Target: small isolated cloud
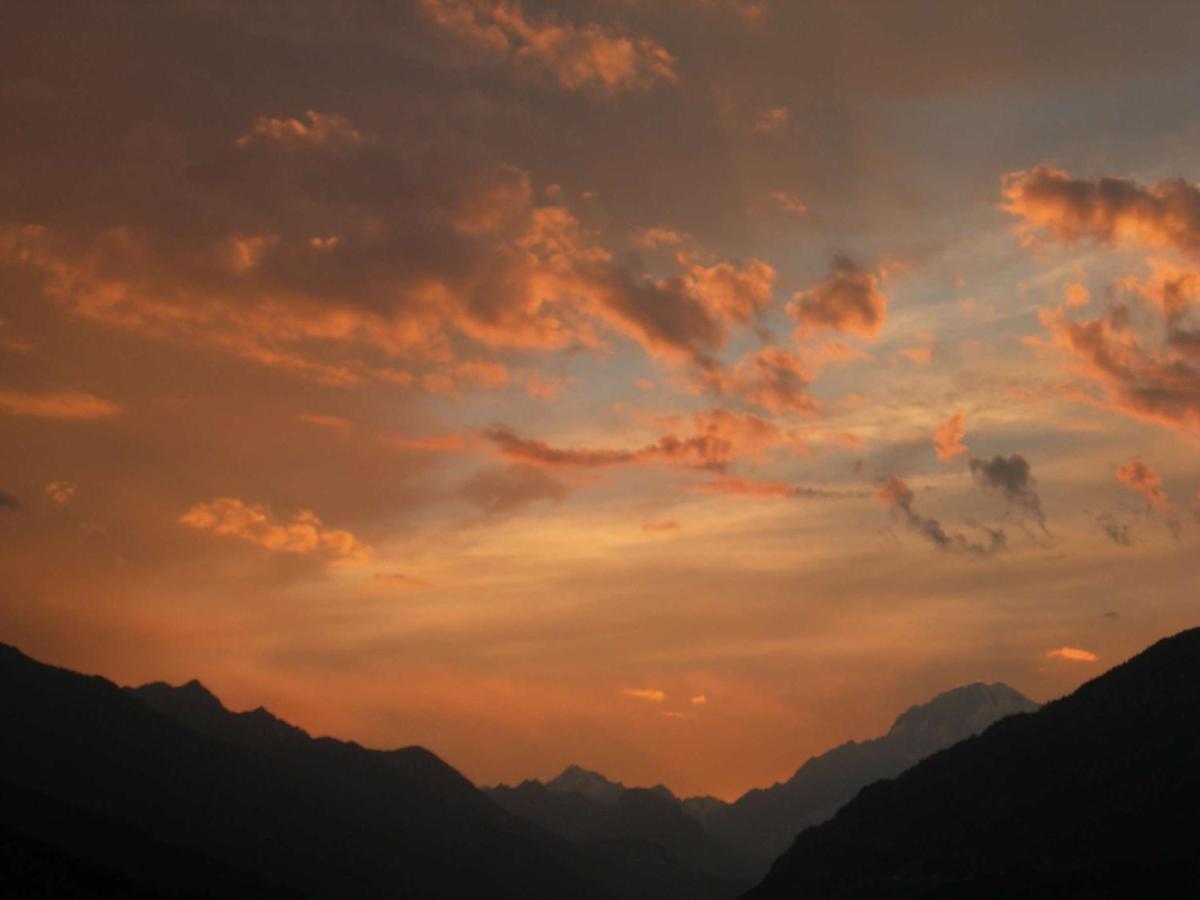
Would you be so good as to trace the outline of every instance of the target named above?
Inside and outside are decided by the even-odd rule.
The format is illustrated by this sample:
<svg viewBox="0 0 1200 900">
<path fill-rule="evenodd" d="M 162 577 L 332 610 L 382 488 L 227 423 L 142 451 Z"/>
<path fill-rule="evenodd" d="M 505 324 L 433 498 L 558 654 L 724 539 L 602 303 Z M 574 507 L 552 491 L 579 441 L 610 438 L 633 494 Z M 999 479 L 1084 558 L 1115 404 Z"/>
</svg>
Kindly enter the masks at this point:
<svg viewBox="0 0 1200 900">
<path fill-rule="evenodd" d="M 1096 662 L 1099 658 L 1096 654 L 1084 649 L 1063 646 L 1049 651 L 1045 654 L 1047 658 L 1058 659 L 1074 662 Z"/>
<path fill-rule="evenodd" d="M 1163 488 L 1162 478 L 1152 467 L 1138 460 L 1133 460 L 1115 470 L 1118 480 L 1128 489 L 1140 495 L 1155 509 L 1165 511 L 1169 509 L 1170 502 Z"/>
<path fill-rule="evenodd" d="M 666 698 L 666 694 L 662 690 L 649 688 L 626 688 L 621 692 L 625 695 L 637 699 L 655 703 L 662 703 Z"/>
<path fill-rule="evenodd" d="M 327 528 L 312 510 L 300 510 L 288 521 L 278 522 L 267 507 L 261 504 L 248 504 L 238 498 L 218 498 L 209 502 L 197 504 L 178 518 L 179 523 L 198 530 L 221 536 L 232 537 L 271 550 L 300 555 L 321 554 L 340 564 L 364 564 L 371 558 L 371 548 L 360 541 L 349 531 Z"/>
<path fill-rule="evenodd" d="M 900 355 L 914 364 L 923 366 L 928 365 L 932 362 L 932 358 L 933 348 L 927 345 L 917 345 L 903 348 L 899 351 Z"/>
<path fill-rule="evenodd" d="M 77 489 L 77 485 L 69 481 L 55 481 L 45 485 L 45 493 L 56 503 L 60 505 L 65 505 L 75 496 Z"/>
<path fill-rule="evenodd" d="M 1012 504 L 1023 509 L 1031 515 L 1044 531 L 1046 527 L 1045 518 L 1029 462 L 1020 454 L 1013 454 L 1007 457 L 997 455 L 990 460 L 971 457 L 970 469 L 977 482 L 982 486 L 999 492 Z"/>
<path fill-rule="evenodd" d="M 118 404 L 87 393 L 78 392 L 33 394 L 10 391 L 0 391 L 0 413 L 54 420 L 96 420 L 116 415 L 122 409 Z"/>
<path fill-rule="evenodd" d="M 869 339 L 877 337 L 886 319 L 888 298 L 880 289 L 880 276 L 861 268 L 852 260 L 842 255 L 834 259 L 834 271 L 831 278 L 809 290 L 797 293 L 787 310 L 803 329 L 825 329 L 856 334 Z"/>
<path fill-rule="evenodd" d="M 344 116 L 307 110 L 303 120 L 295 118 L 274 118 L 263 116 L 257 118 L 248 132 L 237 139 L 237 146 L 245 148 L 255 144 L 268 143 L 290 149 L 311 148 L 346 149 L 354 147 L 362 142 L 362 135 Z"/>
<path fill-rule="evenodd" d="M 784 128 L 789 122 L 791 118 L 791 111 L 785 105 L 764 110 L 755 121 L 754 132 L 761 134 L 772 134 Z"/>
<path fill-rule="evenodd" d="M 535 465 L 515 464 L 514 465 L 483 469 L 463 482 L 459 488 L 459 495 L 489 517 L 501 517 L 513 514 L 537 502 L 561 503 L 569 494 L 568 487 L 543 468 Z"/>
<path fill-rule="evenodd" d="M 397 449 L 431 452 L 453 453 L 462 451 L 465 447 L 465 442 L 462 436 L 457 434 L 445 434 L 420 437 L 415 437 L 394 435 L 387 438 L 386 442 Z"/>
<path fill-rule="evenodd" d="M 349 429 L 352 425 L 351 421 L 343 417 L 308 413 L 303 413 L 298 416 L 299 421 L 319 427 L 340 430 Z"/>
<path fill-rule="evenodd" d="M 924 538 L 940 550 L 959 553 L 974 557 L 986 557 L 1007 548 L 1007 537 L 1004 531 L 983 526 L 976 526 L 982 534 L 980 539 L 973 539 L 964 534 L 948 532 L 937 519 L 921 515 L 914 507 L 915 495 L 907 482 L 896 476 L 890 476 L 880 485 L 879 498 L 900 515 L 910 530 Z"/>
<path fill-rule="evenodd" d="M 393 587 L 397 587 L 419 589 L 425 589 L 433 586 L 431 583 L 408 575 L 403 573 L 379 573 L 374 576 L 374 580 L 378 583 Z"/>
<path fill-rule="evenodd" d="M 22 504 L 16 496 L 0 488 L 0 512 L 14 512 L 18 511 L 22 508 Z"/>
<path fill-rule="evenodd" d="M 674 520 L 663 520 L 665 521 L 647 522 L 642 525 L 642 531 L 652 533 L 678 532 L 681 528 L 680 523 Z"/>
<path fill-rule="evenodd" d="M 963 441 L 965 434 L 965 414 L 961 411 L 957 411 L 937 428 L 933 438 L 937 459 L 941 461 L 949 461 L 958 455 L 968 453 L 968 448 Z"/>
<path fill-rule="evenodd" d="M 1108 512 L 1096 516 L 1096 523 L 1108 539 L 1118 546 L 1128 547 L 1132 546 L 1133 542 L 1130 525 Z"/>
<path fill-rule="evenodd" d="M 692 705 L 706 705 L 708 702 L 708 698 L 702 694 L 691 697 L 690 701 Z"/>
<path fill-rule="evenodd" d="M 789 213 L 798 216 L 807 214 L 808 210 L 808 206 L 796 197 L 784 191 L 783 190 L 771 192 L 771 198 L 780 208 Z"/>
</svg>

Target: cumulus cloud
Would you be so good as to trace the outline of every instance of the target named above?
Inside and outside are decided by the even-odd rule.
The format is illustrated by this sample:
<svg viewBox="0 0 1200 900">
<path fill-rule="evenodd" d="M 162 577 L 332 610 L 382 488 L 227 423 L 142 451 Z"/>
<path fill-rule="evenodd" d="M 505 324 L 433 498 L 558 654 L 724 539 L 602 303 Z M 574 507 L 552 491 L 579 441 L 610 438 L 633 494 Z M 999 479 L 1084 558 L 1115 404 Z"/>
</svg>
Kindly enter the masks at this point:
<svg viewBox="0 0 1200 900">
<path fill-rule="evenodd" d="M 119 404 L 87 393 L 77 392 L 36 394 L 13 391 L 0 391 L 0 414 L 4 414 L 56 420 L 95 420 L 114 416 L 122 410 Z"/>
<path fill-rule="evenodd" d="M 997 491 L 1010 503 L 1028 512 L 1042 528 L 1046 528 L 1045 517 L 1029 462 L 1018 453 L 1005 457 L 998 455 L 989 460 L 972 457 L 969 464 L 973 476 L 981 486 Z"/>
<path fill-rule="evenodd" d="M 1193 257 L 1200 257 L 1200 188 L 1182 179 L 1165 180 L 1147 188 L 1128 178 L 1106 176 L 1095 180 L 1073 178 L 1067 172 L 1048 165 L 1040 165 L 1031 169 L 1010 174 L 1004 179 L 1003 190 L 1006 211 L 1022 218 L 1024 229 L 1030 232 L 1041 230 L 1064 242 L 1092 239 L 1110 245 L 1124 242 L 1149 247 L 1170 247 Z"/>
<path fill-rule="evenodd" d="M 569 494 L 569 488 L 543 468 L 532 465 L 519 464 L 508 466 L 483 469 L 465 480 L 459 487 L 459 495 L 489 517 L 502 517 L 510 515 L 538 502 L 561 503 Z"/>
<path fill-rule="evenodd" d="M 654 703 L 661 703 L 666 699 L 666 695 L 664 691 L 658 689 L 648 688 L 624 688 L 622 693 L 629 697 Z"/>
<path fill-rule="evenodd" d="M 502 424 L 484 430 L 484 437 L 495 445 L 501 455 L 518 462 L 550 468 L 596 468 L 651 463 L 663 463 L 722 470 L 737 456 L 757 457 L 767 450 L 788 441 L 789 437 L 780 427 L 771 422 L 749 413 L 738 414 L 720 407 L 693 414 L 690 420 L 691 432 L 683 435 L 667 434 L 646 445 L 630 449 L 581 447 L 556 447 L 542 440 L 522 437 Z"/>
<path fill-rule="evenodd" d="M 914 507 L 915 496 L 910 486 L 902 479 L 896 476 L 889 476 L 880 486 L 878 497 L 901 517 L 910 530 L 924 538 L 940 550 L 959 553 L 974 557 L 989 556 L 1007 547 L 1007 537 L 1003 530 L 990 528 L 981 525 L 976 526 L 981 533 L 980 539 L 973 539 L 964 534 L 948 532 L 937 519 L 921 515 Z"/>
<path fill-rule="evenodd" d="M 566 91 L 589 90 L 604 94 L 646 90 L 659 84 L 677 81 L 675 59 L 666 49 L 648 37 L 628 35 L 615 28 L 592 23 L 577 25 L 554 17 L 536 18 L 527 15 L 519 4 L 502 0 L 420 0 L 422 8 L 431 19 L 480 51 L 531 71 L 547 74 Z"/>
<path fill-rule="evenodd" d="M 1154 508 L 1160 511 L 1169 510 L 1170 502 L 1163 487 L 1163 481 L 1158 472 L 1144 462 L 1135 459 L 1116 469 L 1116 478 L 1128 489 L 1140 495 Z"/>
<path fill-rule="evenodd" d="M 839 256 L 834 260 L 834 272 L 831 278 L 811 289 L 797 294 L 788 308 L 790 313 L 803 329 L 824 329 L 855 334 L 872 339 L 878 336 L 886 319 L 888 299 L 880 288 L 880 276 L 861 268 L 849 257 Z"/>
<path fill-rule="evenodd" d="M 811 414 L 819 412 L 820 404 L 808 391 L 814 375 L 796 354 L 784 348 L 766 346 L 756 351 L 748 352 L 735 365 L 724 379 L 723 389 L 736 395 L 745 401 L 773 413 L 789 412 Z"/>
<path fill-rule="evenodd" d="M 44 489 L 46 494 L 50 497 L 52 501 L 59 505 L 66 505 L 75 495 L 77 491 L 77 485 L 69 481 L 55 481 L 47 484 Z"/>
<path fill-rule="evenodd" d="M 961 411 L 957 411 L 937 428 L 933 438 L 937 459 L 941 461 L 949 461 L 958 455 L 968 453 L 968 448 L 963 441 L 965 434 L 965 414 Z"/>
<path fill-rule="evenodd" d="M 278 521 L 267 507 L 261 504 L 249 504 L 237 498 L 218 498 L 209 502 L 196 504 L 179 517 L 178 522 L 194 529 L 220 536 L 235 538 L 271 550 L 300 555 L 320 554 L 339 564 L 353 565 L 367 563 L 371 557 L 371 549 L 348 531 L 326 527 L 312 510 L 300 510 L 288 521 Z"/>
<path fill-rule="evenodd" d="M 1045 654 L 1047 658 L 1058 659 L 1073 662 L 1094 662 L 1098 661 L 1099 657 L 1090 651 L 1083 649 L 1064 646 L 1049 651 Z"/>
</svg>

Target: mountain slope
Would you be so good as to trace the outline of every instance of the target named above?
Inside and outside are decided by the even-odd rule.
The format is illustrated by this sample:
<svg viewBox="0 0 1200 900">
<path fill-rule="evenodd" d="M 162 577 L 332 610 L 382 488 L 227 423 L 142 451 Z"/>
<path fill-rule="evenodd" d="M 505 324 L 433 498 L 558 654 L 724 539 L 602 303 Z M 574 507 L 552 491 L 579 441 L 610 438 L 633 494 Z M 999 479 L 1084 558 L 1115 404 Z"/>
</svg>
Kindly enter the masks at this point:
<svg viewBox="0 0 1200 900">
<path fill-rule="evenodd" d="M 616 887 L 620 897 L 688 898 L 729 897 L 753 883 L 754 873 L 738 858 L 717 842 L 665 787 L 630 788 L 574 765 L 546 784 L 530 779 L 513 788 L 503 785 L 487 790 L 488 795 L 503 808 L 587 849 L 583 851 L 607 861 L 606 868 L 623 867 L 628 875 Z"/>
<path fill-rule="evenodd" d="M 1200 821 L 1200 628 L 1169 638 L 1036 713 L 1006 718 L 978 736 L 933 756 L 894 780 L 867 787 L 829 822 L 803 832 L 749 898 L 1082 897 L 1160 897 L 1200 895 L 1197 843 Z"/>
<path fill-rule="evenodd" d="M 329 739 L 315 740 L 264 713 L 234 714 L 208 703 L 208 718 L 166 715 L 150 706 L 153 690 L 137 695 L 103 680 L 36 663 L 12 648 L 0 645 L 0 769 L 9 783 L 152 834 L 154 839 L 285 885 L 300 886 L 310 897 L 595 897 L 608 895 L 580 873 L 569 846 L 497 807 L 447 765 L 420 748 L 384 753 Z M 189 691 L 192 708 L 205 699 L 194 686 Z M 53 834 L 35 837 L 52 843 Z"/>
<path fill-rule="evenodd" d="M 748 792 L 732 804 L 716 807 L 699 814 L 702 822 L 719 840 L 758 864 L 760 873 L 787 848 L 801 829 L 828 819 L 863 787 L 882 778 L 894 777 L 920 760 L 982 730 L 1005 715 L 1037 709 L 1037 705 L 1006 685 L 976 683 L 940 694 L 927 703 L 911 708 L 897 718 L 886 736 L 863 742 L 849 742 L 808 760 L 787 782 Z"/>
</svg>

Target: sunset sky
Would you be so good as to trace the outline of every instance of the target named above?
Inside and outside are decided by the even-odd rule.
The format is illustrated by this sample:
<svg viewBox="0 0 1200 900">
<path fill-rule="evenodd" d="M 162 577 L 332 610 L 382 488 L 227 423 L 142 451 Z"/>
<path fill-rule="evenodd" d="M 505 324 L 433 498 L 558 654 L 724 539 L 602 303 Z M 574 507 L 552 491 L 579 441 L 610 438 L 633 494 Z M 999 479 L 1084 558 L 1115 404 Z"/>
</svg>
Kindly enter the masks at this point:
<svg viewBox="0 0 1200 900">
<path fill-rule="evenodd" d="M 199 678 L 235 709 L 264 706 L 311 731 L 384 747 L 421 743 L 482 784 L 549 776 L 575 762 L 626 782 L 729 797 L 789 776 L 810 754 L 883 732 L 902 709 L 961 683 L 1004 681 L 1040 702 L 1061 695 L 1165 634 L 1200 623 L 1200 117 L 1200 20 L 1193 2 L 869 2 L 865 0 L 270 0 L 17 2 L 6 8 L 0 52 L 0 639 L 38 658 L 128 683 Z"/>
</svg>

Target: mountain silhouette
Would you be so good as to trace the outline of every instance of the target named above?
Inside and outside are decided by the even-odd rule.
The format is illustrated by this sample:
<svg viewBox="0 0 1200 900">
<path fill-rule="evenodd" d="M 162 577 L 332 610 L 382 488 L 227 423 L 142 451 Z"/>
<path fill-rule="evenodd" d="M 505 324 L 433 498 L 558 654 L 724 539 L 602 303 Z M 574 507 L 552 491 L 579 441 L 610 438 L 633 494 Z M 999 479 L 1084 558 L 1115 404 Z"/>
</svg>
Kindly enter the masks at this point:
<svg viewBox="0 0 1200 900">
<path fill-rule="evenodd" d="M 1034 713 L 1007 717 L 983 733 L 932 756 L 898 777 L 867 787 L 830 821 L 802 832 L 748 898 L 973 898 L 1196 897 L 1200 889 L 1200 628 L 1160 641 L 1141 654 Z"/>
<path fill-rule="evenodd" d="M 716 838 L 742 856 L 756 862 L 760 876 L 804 827 L 827 820 L 862 788 L 878 779 L 893 777 L 929 755 L 981 731 L 999 719 L 1014 713 L 1033 711 L 1038 705 L 1006 685 L 976 683 L 942 693 L 923 705 L 914 706 L 898 717 L 885 736 L 862 742 L 848 742 L 805 762 L 788 781 L 748 792 L 732 804 L 692 805 L 690 809 Z"/>
<path fill-rule="evenodd" d="M 25 811 L 4 814 L 0 857 L 10 879 L 44 870 L 111 885 L 129 881 L 128 896 L 239 896 L 192 872 L 206 858 L 227 869 L 225 881 L 234 884 L 245 871 L 246 896 L 272 896 L 267 889 L 255 891 L 254 880 L 312 898 L 457 897 L 552 898 L 613 896 L 597 879 L 594 863 L 568 843 L 501 809 L 438 757 L 419 747 L 383 752 L 328 738 L 315 739 L 262 710 L 232 714 L 196 682 L 175 689 L 162 684 L 126 691 L 106 680 L 37 663 L 9 646 L 0 645 L 0 765 L 5 789 Z M 180 859 L 175 883 L 146 882 L 139 856 Z M 89 833 L 67 809 L 77 810 L 95 824 Z M 105 896 L 98 890 L 65 896 Z"/>
<path fill-rule="evenodd" d="M 503 784 L 485 792 L 502 807 L 580 846 L 598 861 L 606 859 L 609 869 L 620 865 L 626 873 L 621 882 L 612 886 L 621 897 L 672 898 L 729 898 L 753 884 L 758 873 L 710 835 L 669 790 L 661 785 L 651 788 L 628 788 L 601 775 L 574 765 L 549 782 L 527 780 L 512 788 Z"/>
</svg>

